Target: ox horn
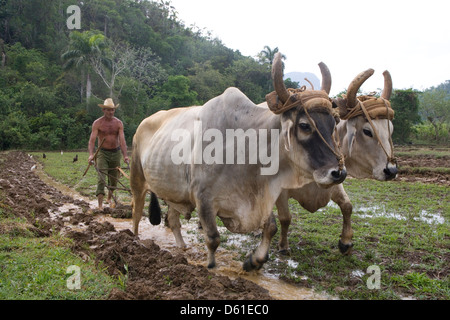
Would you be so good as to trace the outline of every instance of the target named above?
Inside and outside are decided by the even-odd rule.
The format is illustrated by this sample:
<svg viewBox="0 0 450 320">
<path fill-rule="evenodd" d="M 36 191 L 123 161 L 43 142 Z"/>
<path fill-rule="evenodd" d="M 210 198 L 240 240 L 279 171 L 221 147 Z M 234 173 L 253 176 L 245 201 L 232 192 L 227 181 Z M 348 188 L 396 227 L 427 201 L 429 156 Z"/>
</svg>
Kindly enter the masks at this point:
<svg viewBox="0 0 450 320">
<path fill-rule="evenodd" d="M 347 107 L 352 108 L 356 106 L 357 100 L 356 96 L 359 89 L 362 85 L 369 77 L 373 75 L 374 71 L 373 69 L 366 69 L 368 70 L 362 72 L 356 76 L 350 84 L 348 88 L 347 95 Z"/>
<path fill-rule="evenodd" d="M 384 80 L 384 88 L 382 92 L 381 97 L 387 100 L 389 100 L 391 96 L 392 92 L 392 87 L 393 89 L 392 83 L 392 79 L 390 74 L 387 70 L 383 72 Z"/>
<path fill-rule="evenodd" d="M 328 95 L 330 93 L 332 81 L 331 74 L 328 68 L 325 63 L 321 62 L 318 64 L 321 71 L 322 77 L 322 81 L 321 90 L 325 91 Z"/>
<path fill-rule="evenodd" d="M 284 84 L 283 78 L 283 74 L 281 57 L 281 53 L 277 52 L 274 57 L 273 63 L 272 66 L 272 77 L 275 90 L 279 98 L 279 99 L 283 104 L 289 99 L 290 95 L 286 88 Z"/>
</svg>

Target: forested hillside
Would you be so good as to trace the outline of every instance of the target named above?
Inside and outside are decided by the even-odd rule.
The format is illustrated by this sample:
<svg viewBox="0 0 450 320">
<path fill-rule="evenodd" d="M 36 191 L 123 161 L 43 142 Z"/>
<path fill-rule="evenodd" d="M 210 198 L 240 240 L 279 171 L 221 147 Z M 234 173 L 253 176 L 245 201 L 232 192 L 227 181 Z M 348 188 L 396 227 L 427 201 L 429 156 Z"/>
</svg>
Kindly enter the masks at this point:
<svg viewBox="0 0 450 320">
<path fill-rule="evenodd" d="M 0 49 L 2 56 L 0 71 L 0 149 L 20 148 L 39 149 L 69 149 L 86 147 L 91 123 L 102 113 L 97 104 L 111 96 L 121 106 L 115 114 L 124 122 L 127 139 L 129 143 L 141 120 L 158 110 L 204 103 L 230 86 L 237 86 L 255 102 L 261 102 L 271 86 L 269 61 L 256 61 L 224 46 L 219 39 L 212 39 L 206 31 L 185 26 L 178 18 L 176 10 L 168 2 L 136 0 L 91 0 L 85 1 L 63 0 L 0 0 Z M 69 29 L 67 22 L 71 20 L 72 12 L 66 9 L 74 3 L 80 8 L 80 29 Z"/>
<path fill-rule="evenodd" d="M 263 47 L 257 58 L 247 57 L 223 45 L 220 39 L 212 38 L 207 30 L 185 25 L 177 16 L 177 11 L 168 0 L 0 0 L 0 150 L 15 149 L 52 150 L 86 148 L 92 122 L 102 114 L 97 105 L 109 96 L 122 106 L 115 113 L 124 123 L 126 136 L 129 146 L 136 128 L 143 119 L 159 110 L 201 104 L 220 94 L 229 86 L 237 87 L 256 103 L 262 102 L 266 94 L 272 90 L 270 64 L 278 48 Z M 450 98 L 448 81 L 435 88 L 431 88 L 422 94 L 415 90 L 395 90 L 392 101 L 396 116 L 394 120 L 394 142 L 410 142 L 411 138 L 436 143 L 448 143 L 450 139 L 448 114 Z M 79 27 L 74 23 L 77 12 L 70 9 L 71 5 L 79 9 Z M 287 87 L 298 87 L 298 82 L 286 79 Z"/>
</svg>

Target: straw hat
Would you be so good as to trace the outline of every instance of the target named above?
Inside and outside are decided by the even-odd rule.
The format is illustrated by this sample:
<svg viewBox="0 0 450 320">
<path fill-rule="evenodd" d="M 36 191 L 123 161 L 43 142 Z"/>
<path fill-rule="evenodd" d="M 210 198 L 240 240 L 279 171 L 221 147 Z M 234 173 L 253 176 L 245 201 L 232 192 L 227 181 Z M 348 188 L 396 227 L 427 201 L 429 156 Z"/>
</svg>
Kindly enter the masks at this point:
<svg viewBox="0 0 450 320">
<path fill-rule="evenodd" d="M 99 107 L 104 108 L 109 108 L 114 109 L 118 108 L 120 104 L 114 105 L 114 103 L 112 99 L 111 98 L 107 98 L 104 102 L 103 104 L 98 104 Z"/>
</svg>

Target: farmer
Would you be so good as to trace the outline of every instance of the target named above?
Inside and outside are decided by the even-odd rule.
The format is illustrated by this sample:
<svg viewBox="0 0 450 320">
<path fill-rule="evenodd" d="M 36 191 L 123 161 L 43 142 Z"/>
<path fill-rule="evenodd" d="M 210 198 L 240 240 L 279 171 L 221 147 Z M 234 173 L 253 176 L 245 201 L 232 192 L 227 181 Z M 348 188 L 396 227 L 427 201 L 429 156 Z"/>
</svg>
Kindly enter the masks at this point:
<svg viewBox="0 0 450 320">
<path fill-rule="evenodd" d="M 99 170 L 96 194 L 98 198 L 98 209 L 103 210 L 103 200 L 105 193 L 104 189 L 105 187 L 106 177 L 105 173 L 107 172 L 109 186 L 117 187 L 117 180 L 119 176 L 119 172 L 116 168 L 120 166 L 121 152 L 124 158 L 124 162 L 128 164 L 129 160 L 127 153 L 127 147 L 124 134 L 124 129 L 122 121 L 115 117 L 114 114 L 119 105 L 114 105 L 113 99 L 109 98 L 99 105 L 102 109 L 104 115 L 93 122 L 88 148 L 89 154 L 88 162 L 93 165 L 94 157 L 95 141 L 98 136 L 98 145 L 100 149 L 97 156 L 96 162 Z M 108 193 L 107 203 L 111 203 L 112 193 L 110 189 Z M 102 146 L 100 141 L 103 141 Z"/>
</svg>

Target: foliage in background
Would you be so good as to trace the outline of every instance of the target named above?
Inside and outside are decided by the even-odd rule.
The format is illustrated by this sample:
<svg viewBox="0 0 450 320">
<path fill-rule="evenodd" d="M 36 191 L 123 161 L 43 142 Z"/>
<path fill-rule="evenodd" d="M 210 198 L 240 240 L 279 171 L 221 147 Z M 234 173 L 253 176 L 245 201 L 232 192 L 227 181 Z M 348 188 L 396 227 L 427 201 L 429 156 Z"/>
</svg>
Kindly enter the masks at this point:
<svg viewBox="0 0 450 320">
<path fill-rule="evenodd" d="M 413 125 L 419 122 L 420 118 L 418 114 L 419 103 L 418 96 L 419 92 L 413 89 L 408 89 L 406 90 L 395 90 L 392 95 L 390 100 L 393 108 L 395 111 L 395 116 L 393 122 L 394 127 L 394 131 L 392 136 L 394 142 L 399 143 L 406 143 L 410 142 L 410 138 L 412 131 Z"/>
<path fill-rule="evenodd" d="M 245 56 L 224 46 L 219 39 L 211 37 L 210 33 L 192 26 L 188 27 L 178 19 L 176 11 L 169 2 L 92 0 L 77 3 L 81 10 L 81 30 L 69 30 L 66 25 L 68 5 L 74 5 L 72 0 L 48 1 L 19 1 L 5 0 L 0 2 L 0 51 L 4 53 L 0 70 L 0 149 L 20 148 L 53 150 L 86 147 L 91 123 L 102 114 L 97 106 L 107 97 L 112 97 L 122 105 L 115 114 L 124 121 L 128 143 L 130 143 L 135 130 L 142 120 L 158 110 L 191 105 L 201 104 L 223 92 L 228 86 L 237 86 L 255 102 L 262 102 L 270 84 L 270 69 L 266 64 Z"/>
<path fill-rule="evenodd" d="M 423 92 L 419 97 L 420 104 L 419 111 L 422 121 L 423 122 L 415 127 L 415 137 L 420 141 L 442 144 L 448 144 L 450 140 L 450 79 L 435 88 L 433 87 Z"/>
<path fill-rule="evenodd" d="M 255 58 L 243 56 L 240 52 L 227 48 L 219 39 L 211 37 L 211 33 L 195 26 L 187 26 L 178 17 L 178 13 L 169 1 L 97 0 L 77 2 L 81 10 L 81 30 L 69 30 L 65 22 L 69 16 L 66 12 L 68 6 L 74 4 L 72 0 L 47 1 L 43 0 L 1 0 L 0 5 L 0 49 L 2 56 L 0 70 L 0 149 L 20 148 L 54 150 L 86 147 L 91 123 L 102 114 L 97 105 L 109 96 L 122 105 L 115 114 L 124 121 L 127 142 L 131 145 L 131 140 L 136 128 L 143 119 L 159 110 L 203 103 L 220 94 L 228 87 L 235 86 L 256 103 L 264 101 L 266 94 L 273 90 L 270 69 L 271 58 L 278 48 L 265 47 Z M 411 90 L 396 90 L 393 103 L 396 112 L 394 142 L 399 143 L 409 142 L 413 139 L 429 139 L 429 130 L 414 125 L 433 125 L 435 142 L 448 143 L 448 118 L 443 122 L 433 115 L 429 119 L 430 109 L 438 109 L 449 115 L 448 104 L 436 108 L 438 95 L 425 92 L 419 103 L 425 105 L 420 111 L 421 123 L 417 114 L 418 92 Z M 448 80 L 441 88 L 450 87 Z M 296 85 L 290 81 L 287 86 Z"/>
</svg>

